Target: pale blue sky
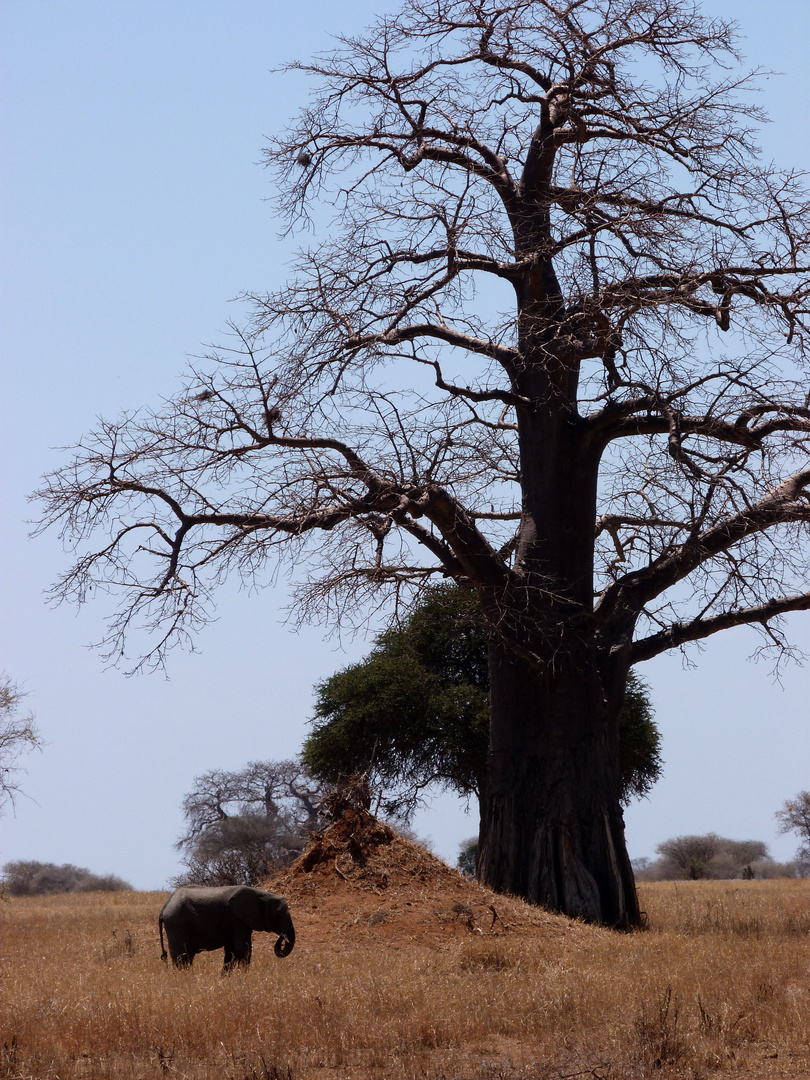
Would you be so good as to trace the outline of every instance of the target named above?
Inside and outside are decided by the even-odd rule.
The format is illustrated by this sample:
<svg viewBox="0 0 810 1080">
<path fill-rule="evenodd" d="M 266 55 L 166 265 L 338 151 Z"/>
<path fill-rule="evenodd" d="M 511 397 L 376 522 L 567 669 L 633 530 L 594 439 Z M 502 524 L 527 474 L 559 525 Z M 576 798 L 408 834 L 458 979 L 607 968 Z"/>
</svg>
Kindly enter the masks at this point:
<svg viewBox="0 0 810 1080">
<path fill-rule="evenodd" d="M 290 247 L 278 241 L 267 176 L 257 164 L 264 137 L 277 132 L 305 99 L 303 79 L 269 70 L 328 46 L 330 32 L 359 30 L 382 5 L 364 0 L 335 5 L 309 0 L 292 5 L 244 0 L 5 0 L 2 10 L 2 247 L 2 633 L 1 668 L 26 688 L 48 748 L 28 759 L 27 793 L 2 823 L 0 858 L 68 862 L 123 876 L 140 888 L 159 888 L 179 869 L 173 843 L 181 829 L 180 802 L 196 774 L 213 767 L 238 769 L 251 759 L 284 758 L 298 751 L 310 712 L 312 684 L 365 653 L 366 641 L 328 642 L 316 626 L 294 635 L 283 623 L 283 585 L 253 596 L 222 590 L 218 622 L 200 635 L 197 655 L 174 653 L 168 674 L 131 678 L 106 670 L 87 644 L 100 636 L 102 607 L 48 609 L 42 590 L 67 563 L 56 536 L 28 541 L 26 496 L 61 458 L 54 448 L 74 442 L 100 416 L 154 402 L 173 393 L 186 356 L 218 337 L 243 289 L 267 290 L 281 283 Z M 807 668 L 788 668 L 780 688 L 764 666 L 745 663 L 756 642 L 752 631 L 738 630 L 711 642 L 689 671 L 675 655 L 643 666 L 664 738 L 666 774 L 649 798 L 627 812 L 630 855 L 652 855 L 656 843 L 672 835 L 713 830 L 731 837 L 764 839 L 778 858 L 790 858 L 796 841 L 776 838 L 773 813 L 786 798 L 810 784 L 810 679 Z M 809 169 L 807 59 L 810 42 L 810 5 L 803 0 L 711 0 L 706 9 L 740 20 L 750 61 L 786 74 L 767 81 L 762 103 L 775 119 L 762 137 L 769 157 Z M 443 798 L 416 825 L 453 862 L 459 841 L 476 831 L 456 799 Z M 793 616 L 794 637 L 810 653 L 810 616 Z"/>
</svg>

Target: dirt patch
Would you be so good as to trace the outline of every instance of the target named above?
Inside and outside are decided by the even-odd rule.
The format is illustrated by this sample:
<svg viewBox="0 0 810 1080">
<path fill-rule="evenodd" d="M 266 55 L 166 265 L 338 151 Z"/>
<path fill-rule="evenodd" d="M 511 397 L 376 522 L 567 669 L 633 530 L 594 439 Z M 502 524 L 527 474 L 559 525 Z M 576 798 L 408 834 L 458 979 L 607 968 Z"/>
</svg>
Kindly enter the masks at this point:
<svg viewBox="0 0 810 1080">
<path fill-rule="evenodd" d="M 377 942 L 393 949 L 440 948 L 459 938 L 542 938 L 553 943 L 603 932 L 487 889 L 382 823 L 361 806 L 344 806 L 329 829 L 313 837 L 311 845 L 294 864 L 265 883 L 267 887 L 284 896 L 290 905 L 300 942 L 337 947 Z"/>
</svg>

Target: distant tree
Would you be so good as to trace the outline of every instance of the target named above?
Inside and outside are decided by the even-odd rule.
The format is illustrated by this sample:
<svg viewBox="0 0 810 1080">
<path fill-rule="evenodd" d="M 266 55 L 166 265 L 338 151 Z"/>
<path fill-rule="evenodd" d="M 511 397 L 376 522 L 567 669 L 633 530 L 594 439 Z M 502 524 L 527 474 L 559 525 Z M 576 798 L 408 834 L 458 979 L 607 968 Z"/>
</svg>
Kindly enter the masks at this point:
<svg viewBox="0 0 810 1080">
<path fill-rule="evenodd" d="M 752 840 L 737 841 L 719 837 L 718 842 L 719 853 L 727 856 L 740 866 L 746 866 L 769 857 L 768 848 L 764 842 Z"/>
<path fill-rule="evenodd" d="M 649 857 L 642 856 L 634 859 L 631 862 L 634 874 L 638 875 L 640 873 L 647 871 L 653 862 Z"/>
<path fill-rule="evenodd" d="M 489 719 L 489 675 L 487 663 L 487 635 L 476 595 L 449 584 L 430 589 L 402 626 L 379 635 L 369 658 L 342 670 L 316 686 L 315 716 L 301 756 L 312 775 L 332 784 L 355 772 L 369 771 L 373 786 L 385 792 L 383 807 L 386 813 L 407 821 L 425 787 L 437 783 L 478 801 L 482 818 L 485 810 Z M 621 715 L 619 767 L 623 803 L 647 793 L 661 774 L 660 734 L 654 722 L 647 685 L 631 671 L 628 677 L 624 708 Z"/>
<path fill-rule="evenodd" d="M 459 855 L 457 861 L 457 867 L 463 873 L 469 876 L 475 876 L 479 845 L 478 837 L 472 837 L 461 843 L 459 850 Z"/>
<path fill-rule="evenodd" d="M 661 859 L 652 864 L 647 860 L 643 870 L 646 876 L 662 879 L 684 879 L 695 880 L 707 878 L 726 879 L 771 875 L 764 871 L 772 864 L 766 843 L 754 840 L 736 841 L 711 833 L 703 835 L 679 836 L 662 842 L 655 848 Z"/>
<path fill-rule="evenodd" d="M 672 876 L 695 880 L 708 876 L 708 865 L 717 852 L 719 839 L 714 833 L 703 836 L 680 836 L 662 842 L 656 846 L 657 853 L 661 856 L 665 866 L 672 869 Z"/>
<path fill-rule="evenodd" d="M 131 885 L 115 875 L 96 875 L 87 869 L 68 864 L 59 865 L 34 861 L 10 861 L 3 866 L 2 886 L 13 896 L 25 896 L 58 893 L 127 891 L 132 889 Z"/>
<path fill-rule="evenodd" d="M 787 800 L 782 808 L 775 815 L 779 824 L 779 835 L 794 832 L 798 834 L 801 840 L 801 844 L 796 854 L 796 860 L 800 873 L 804 876 L 810 876 L 810 791 L 801 791 L 793 799 Z"/>
<path fill-rule="evenodd" d="M 252 762 L 239 771 L 212 770 L 195 778 L 193 790 L 185 796 L 182 807 L 188 828 L 175 845 L 182 854 L 186 870 L 175 879 L 175 884 L 195 883 L 204 885 L 257 884 L 274 869 L 289 863 L 299 854 L 306 842 L 307 832 L 318 826 L 321 789 L 297 760 Z"/>
<path fill-rule="evenodd" d="M 35 749 L 41 750 L 44 744 L 35 722 L 33 713 L 18 715 L 22 700 L 26 695 L 11 680 L 6 674 L 0 677 L 0 812 L 9 805 L 14 805 L 17 795 L 21 793 L 19 776 L 26 771 L 18 762 L 22 755 Z"/>
</svg>

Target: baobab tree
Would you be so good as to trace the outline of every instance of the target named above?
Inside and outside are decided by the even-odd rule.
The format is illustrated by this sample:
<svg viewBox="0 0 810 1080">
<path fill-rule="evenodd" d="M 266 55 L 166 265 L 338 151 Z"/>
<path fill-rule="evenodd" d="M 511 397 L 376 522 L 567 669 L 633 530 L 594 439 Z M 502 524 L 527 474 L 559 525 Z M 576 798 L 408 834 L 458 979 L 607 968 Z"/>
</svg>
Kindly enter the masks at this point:
<svg viewBox="0 0 810 1080">
<path fill-rule="evenodd" d="M 82 602 L 97 585 L 122 595 L 107 638 L 110 655 L 123 657 L 127 628 L 146 625 L 153 633 L 141 663 L 162 664 L 168 648 L 203 625 L 216 587 L 228 574 L 259 582 L 286 556 L 299 569 L 301 617 L 342 618 L 407 599 L 425 583 L 445 577 L 477 593 L 486 620 L 491 694 L 486 818 L 481 831 L 481 877 L 491 885 L 561 911 L 619 927 L 640 918 L 620 806 L 617 731 L 628 670 L 637 663 L 743 623 L 762 629 L 767 647 L 786 649 L 781 616 L 810 606 L 806 551 L 810 506 L 806 380 L 810 208 L 800 176 L 760 162 L 754 134 L 761 115 L 749 96 L 758 79 L 741 68 L 732 24 L 704 17 L 691 0 L 405 0 L 403 9 L 310 63 L 291 65 L 314 80 L 311 103 L 265 153 L 278 183 L 278 210 L 291 228 L 304 223 L 317 234 L 280 292 L 246 297 L 247 313 L 224 346 L 192 364 L 176 398 L 160 409 L 102 423 L 45 482 L 43 526 L 58 526 L 79 551 L 56 593 Z"/>
</svg>

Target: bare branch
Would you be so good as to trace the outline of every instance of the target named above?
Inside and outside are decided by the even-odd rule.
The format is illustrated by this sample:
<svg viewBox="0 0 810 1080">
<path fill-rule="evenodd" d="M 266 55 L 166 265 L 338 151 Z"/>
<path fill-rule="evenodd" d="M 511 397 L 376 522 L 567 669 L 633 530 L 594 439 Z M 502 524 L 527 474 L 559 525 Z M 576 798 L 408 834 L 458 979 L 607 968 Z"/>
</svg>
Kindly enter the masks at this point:
<svg viewBox="0 0 810 1080">
<path fill-rule="evenodd" d="M 300 254 L 286 289 L 248 298 L 251 314 L 228 343 L 193 365 L 182 393 L 161 411 L 104 424 L 43 487 L 44 520 L 80 550 L 56 592 L 83 602 L 97 586 L 125 596 L 106 641 L 111 657 L 120 657 L 126 629 L 139 620 L 154 635 L 148 655 L 161 659 L 172 641 L 185 641 L 210 616 L 214 588 L 228 573 L 255 585 L 281 558 L 305 569 L 299 597 L 305 612 L 334 614 L 401 596 L 441 573 L 486 593 L 493 628 L 532 664 L 552 669 L 539 655 L 586 625 L 597 627 L 600 648 L 611 656 L 674 625 L 720 626 L 730 612 L 760 608 L 772 596 L 804 593 L 810 411 L 805 382 L 810 343 L 810 202 L 802 176 L 758 163 L 755 143 L 757 74 L 739 70 L 733 28 L 677 0 L 508 3 L 499 7 L 406 0 L 403 8 L 310 64 L 293 65 L 318 83 L 310 105 L 266 153 L 279 181 L 279 209 L 292 226 L 321 198 L 336 214 L 331 236 Z"/>
<path fill-rule="evenodd" d="M 790 612 L 810 610 L 810 592 L 799 595 L 773 598 L 760 605 L 737 611 L 729 611 L 706 619 L 696 619 L 684 624 L 677 623 L 658 633 L 635 642 L 632 647 L 632 663 L 642 662 L 671 649 L 679 647 L 686 643 L 701 640 L 721 631 L 738 626 L 756 624 L 767 625 L 770 621 Z"/>
</svg>

